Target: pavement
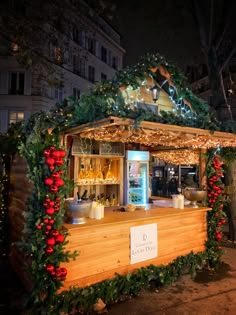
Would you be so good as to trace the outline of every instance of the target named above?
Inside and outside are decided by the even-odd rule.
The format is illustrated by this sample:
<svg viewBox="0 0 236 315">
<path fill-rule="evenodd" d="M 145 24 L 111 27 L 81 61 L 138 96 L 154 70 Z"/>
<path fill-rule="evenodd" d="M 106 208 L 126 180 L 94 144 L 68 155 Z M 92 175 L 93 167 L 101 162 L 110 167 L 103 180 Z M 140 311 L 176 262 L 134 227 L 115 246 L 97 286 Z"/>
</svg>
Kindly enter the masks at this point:
<svg viewBox="0 0 236 315">
<path fill-rule="evenodd" d="M 110 315 L 205 315 L 232 315 L 236 314 L 236 244 L 229 242 L 225 242 L 223 249 L 222 263 L 217 271 L 213 272 L 209 270 L 205 270 L 198 273 L 195 279 L 191 279 L 190 275 L 184 275 L 180 277 L 176 283 L 157 290 L 152 290 L 141 292 L 139 296 L 127 300 L 113 305 L 109 305 L 101 312 Z M 27 293 L 25 291 L 17 277 L 11 269 L 6 259 L 0 259 L 0 315 L 24 315 L 24 304 Z"/>
</svg>

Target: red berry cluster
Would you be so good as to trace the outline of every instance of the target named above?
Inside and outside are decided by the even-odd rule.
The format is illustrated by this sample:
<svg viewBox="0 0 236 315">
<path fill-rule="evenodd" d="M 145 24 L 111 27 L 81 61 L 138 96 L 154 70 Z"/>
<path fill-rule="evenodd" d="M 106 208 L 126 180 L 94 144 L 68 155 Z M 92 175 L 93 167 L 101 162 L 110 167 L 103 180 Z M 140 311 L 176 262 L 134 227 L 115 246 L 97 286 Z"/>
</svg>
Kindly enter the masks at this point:
<svg viewBox="0 0 236 315">
<path fill-rule="evenodd" d="M 226 223 L 226 221 L 224 217 L 223 208 L 224 207 L 223 200 L 222 191 L 223 193 L 224 186 L 221 180 L 223 176 L 222 162 L 220 160 L 218 156 L 215 156 L 212 162 L 212 170 L 211 175 L 208 179 L 208 185 L 207 189 L 208 193 L 208 202 L 210 207 L 213 208 L 215 221 L 215 237 L 216 241 L 221 241 L 222 237 L 222 232 L 220 228 L 221 226 L 222 225 Z"/>
<path fill-rule="evenodd" d="M 45 268 L 48 273 L 53 277 L 57 278 L 58 280 L 63 281 L 66 277 L 67 273 L 67 269 L 63 267 L 56 267 L 52 264 L 47 264 Z"/>
<path fill-rule="evenodd" d="M 207 186 L 208 194 L 208 200 L 210 207 L 214 207 L 215 202 L 216 203 L 218 196 L 220 196 L 223 190 L 223 186 L 221 180 L 221 179 L 223 176 L 223 171 L 221 165 L 223 164 L 220 161 L 218 156 L 215 156 L 213 161 L 212 164 L 213 167 L 215 172 L 214 171 L 215 174 L 209 178 L 208 179 L 208 188 Z"/>
<path fill-rule="evenodd" d="M 66 154 L 65 150 L 57 149 L 53 146 L 43 151 L 43 154 L 45 158 L 45 164 L 49 166 L 50 175 L 44 179 L 44 184 L 49 187 L 49 192 L 53 195 L 50 197 L 47 195 L 43 203 L 44 211 L 44 216 L 41 221 L 41 223 L 37 225 L 37 229 L 43 231 L 46 236 L 46 244 L 45 253 L 48 257 L 53 254 L 55 250 L 55 246 L 64 242 L 65 238 L 54 226 L 56 213 L 58 213 L 60 209 L 61 198 L 57 195 L 59 188 L 64 185 L 64 181 L 61 177 L 63 171 L 59 169 L 63 165 Z M 46 263 L 45 269 L 50 275 L 54 277 L 58 280 L 64 280 L 66 276 L 67 272 L 66 268 L 59 267 L 49 263 Z M 55 170 L 55 166 L 59 167 Z"/>
<path fill-rule="evenodd" d="M 63 158 L 65 157 L 66 153 L 66 151 L 61 149 L 56 150 L 54 146 L 51 146 L 50 148 L 43 151 L 43 155 L 45 156 L 45 162 L 49 167 L 52 170 L 54 170 L 55 166 L 62 166 L 64 162 Z"/>
</svg>

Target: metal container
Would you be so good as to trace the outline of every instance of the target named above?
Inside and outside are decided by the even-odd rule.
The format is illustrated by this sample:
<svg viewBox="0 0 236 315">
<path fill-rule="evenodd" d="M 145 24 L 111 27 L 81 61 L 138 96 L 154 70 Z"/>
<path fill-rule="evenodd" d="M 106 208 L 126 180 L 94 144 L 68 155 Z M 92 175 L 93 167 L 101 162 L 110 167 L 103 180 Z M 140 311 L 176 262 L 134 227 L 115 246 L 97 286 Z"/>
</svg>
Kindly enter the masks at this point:
<svg viewBox="0 0 236 315">
<path fill-rule="evenodd" d="M 67 198 L 64 203 L 65 211 L 66 222 L 72 224 L 82 224 L 86 223 L 86 217 L 88 217 L 92 206 L 92 201 L 85 201 L 83 200 L 78 202 L 73 198 Z"/>
<path fill-rule="evenodd" d="M 191 202 L 189 206 L 189 207 L 198 208 L 197 201 L 201 201 L 205 199 L 206 197 L 206 192 L 207 191 L 196 188 L 186 188 L 183 193 L 185 198 Z"/>
</svg>

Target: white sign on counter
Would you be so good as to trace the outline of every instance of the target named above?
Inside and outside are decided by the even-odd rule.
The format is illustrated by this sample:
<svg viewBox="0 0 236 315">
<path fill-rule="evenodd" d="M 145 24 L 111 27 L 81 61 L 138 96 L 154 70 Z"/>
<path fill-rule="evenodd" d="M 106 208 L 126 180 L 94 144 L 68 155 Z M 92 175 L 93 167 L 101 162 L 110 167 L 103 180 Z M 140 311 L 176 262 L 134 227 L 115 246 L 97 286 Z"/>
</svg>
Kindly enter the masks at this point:
<svg viewBox="0 0 236 315">
<path fill-rule="evenodd" d="M 157 257 L 158 251 L 157 245 L 158 243 L 157 236 L 158 238 L 157 231 L 157 225 L 158 224 L 154 223 L 152 224 L 148 224 L 140 226 L 132 227 L 130 229 L 130 263 L 132 264 L 140 262 L 151 259 Z"/>
</svg>

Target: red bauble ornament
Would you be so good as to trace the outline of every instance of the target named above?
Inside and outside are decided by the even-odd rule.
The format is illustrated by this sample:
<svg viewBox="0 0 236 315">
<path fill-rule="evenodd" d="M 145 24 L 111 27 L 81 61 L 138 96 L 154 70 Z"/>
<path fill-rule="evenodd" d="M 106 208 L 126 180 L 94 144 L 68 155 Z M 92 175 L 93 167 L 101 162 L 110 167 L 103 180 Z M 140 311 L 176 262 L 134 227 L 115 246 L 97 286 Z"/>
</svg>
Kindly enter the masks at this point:
<svg viewBox="0 0 236 315">
<path fill-rule="evenodd" d="M 61 158 L 59 158 L 55 160 L 55 165 L 58 166 L 62 166 L 64 162 L 63 161 Z"/>
<path fill-rule="evenodd" d="M 49 177 L 44 179 L 44 184 L 48 186 L 51 186 L 53 183 L 53 178 Z"/>
<path fill-rule="evenodd" d="M 46 218 L 42 221 L 46 224 L 48 224 L 49 220 L 50 219 Z"/>
<path fill-rule="evenodd" d="M 59 235 L 59 231 L 57 230 L 52 230 L 50 234 L 51 236 L 56 237 Z"/>
<path fill-rule="evenodd" d="M 52 246 L 55 245 L 55 241 L 54 237 L 51 237 L 47 239 L 46 242 L 48 246 Z"/>
<path fill-rule="evenodd" d="M 50 273 L 52 273 L 54 270 L 54 266 L 51 264 L 47 264 L 45 267 L 46 271 Z"/>
<path fill-rule="evenodd" d="M 60 206 L 59 205 L 55 205 L 54 209 L 55 211 L 59 211 L 60 210 Z"/>
<path fill-rule="evenodd" d="M 55 241 L 58 243 L 63 243 L 64 241 L 64 236 L 60 234 L 55 237 Z"/>
<path fill-rule="evenodd" d="M 58 277 L 62 276 L 61 275 L 61 268 L 59 267 L 58 266 L 55 270 L 57 278 Z"/>
<path fill-rule="evenodd" d="M 53 215 L 55 211 L 54 208 L 50 207 L 45 210 L 48 215 Z"/>
<path fill-rule="evenodd" d="M 54 180 L 55 180 L 55 179 L 60 177 L 60 173 L 55 171 L 55 172 L 52 173 L 52 176 Z"/>
<path fill-rule="evenodd" d="M 59 149 L 60 155 L 60 157 L 63 158 L 66 156 L 66 151 L 61 149 L 60 151 Z"/>
<path fill-rule="evenodd" d="M 46 225 L 46 230 L 48 230 L 48 231 L 52 229 L 52 226 L 50 225 Z"/>
<path fill-rule="evenodd" d="M 62 277 L 66 277 L 67 273 L 67 269 L 63 267 L 61 267 L 61 275 Z"/>
<path fill-rule="evenodd" d="M 61 157 L 61 154 L 59 150 L 54 150 L 51 154 L 54 159 L 57 159 Z"/>
<path fill-rule="evenodd" d="M 38 225 L 36 226 L 37 230 L 41 230 L 42 229 L 42 225 Z"/>
<path fill-rule="evenodd" d="M 49 191 L 51 192 L 49 193 L 56 194 L 58 191 L 58 187 L 54 185 L 51 185 Z"/>
<path fill-rule="evenodd" d="M 54 186 L 60 187 L 64 185 L 65 183 L 63 179 L 59 178 L 57 178 L 54 183 L 56 185 Z"/>
<path fill-rule="evenodd" d="M 46 149 L 43 151 L 43 154 L 45 157 L 49 157 L 50 153 L 50 151 Z"/>
<path fill-rule="evenodd" d="M 47 222 L 52 225 L 53 225 L 55 221 L 54 219 L 51 219 Z"/>
<path fill-rule="evenodd" d="M 54 165 L 55 161 L 53 158 L 49 157 L 48 158 L 47 157 L 45 161 L 46 163 L 46 164 L 50 166 L 53 165 Z"/>
<path fill-rule="evenodd" d="M 54 251 L 54 249 L 50 246 L 48 246 L 45 251 L 47 255 L 51 255 Z"/>
</svg>

